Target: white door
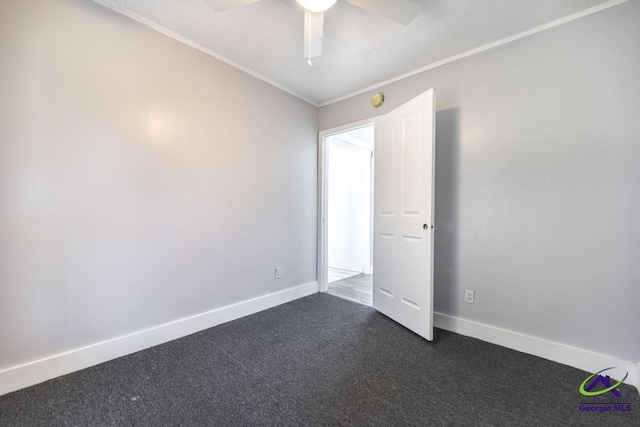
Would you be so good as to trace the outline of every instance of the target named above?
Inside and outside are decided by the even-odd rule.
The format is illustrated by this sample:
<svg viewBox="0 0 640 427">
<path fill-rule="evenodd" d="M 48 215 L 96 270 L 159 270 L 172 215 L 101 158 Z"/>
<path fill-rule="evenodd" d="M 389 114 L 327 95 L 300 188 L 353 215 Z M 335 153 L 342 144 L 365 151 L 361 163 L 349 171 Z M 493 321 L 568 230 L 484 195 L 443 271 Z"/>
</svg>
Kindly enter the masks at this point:
<svg viewBox="0 0 640 427">
<path fill-rule="evenodd" d="M 433 237 L 434 195 L 435 121 L 435 93 L 433 88 L 384 116 L 377 125 L 375 138 L 374 233 L 373 307 L 377 310 L 428 340 L 433 340 Z"/>
</svg>

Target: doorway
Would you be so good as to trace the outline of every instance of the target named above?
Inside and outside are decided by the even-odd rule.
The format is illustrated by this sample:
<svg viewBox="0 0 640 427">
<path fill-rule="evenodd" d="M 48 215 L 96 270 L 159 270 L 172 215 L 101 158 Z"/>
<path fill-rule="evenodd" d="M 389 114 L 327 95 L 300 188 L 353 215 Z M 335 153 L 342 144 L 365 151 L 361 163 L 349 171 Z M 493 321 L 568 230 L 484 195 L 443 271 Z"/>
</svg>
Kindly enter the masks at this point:
<svg viewBox="0 0 640 427">
<path fill-rule="evenodd" d="M 326 233 L 326 264 L 322 266 L 324 275 L 323 291 L 336 296 L 371 306 L 373 295 L 372 265 L 373 257 L 373 178 L 374 122 L 330 134 L 323 138 L 324 160 L 324 176 L 323 183 L 325 190 L 324 196 L 325 208 L 324 222 Z"/>
<path fill-rule="evenodd" d="M 329 221 L 330 159 L 328 155 L 330 141 L 333 137 L 373 125 L 375 160 L 372 164 L 373 190 L 373 257 L 374 272 L 372 305 L 374 309 L 392 319 L 428 340 L 433 340 L 433 266 L 434 262 L 435 128 L 435 89 L 432 88 L 381 116 L 341 128 L 320 132 L 319 147 L 319 199 L 318 280 L 320 292 L 327 292 L 329 288 L 329 242 L 328 233 Z"/>
</svg>

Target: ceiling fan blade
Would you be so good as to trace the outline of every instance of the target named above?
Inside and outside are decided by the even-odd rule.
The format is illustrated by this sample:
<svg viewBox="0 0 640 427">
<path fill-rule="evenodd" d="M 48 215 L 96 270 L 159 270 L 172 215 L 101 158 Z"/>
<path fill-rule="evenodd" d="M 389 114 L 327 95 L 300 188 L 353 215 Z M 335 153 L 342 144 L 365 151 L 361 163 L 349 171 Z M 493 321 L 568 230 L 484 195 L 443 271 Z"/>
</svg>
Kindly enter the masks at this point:
<svg viewBox="0 0 640 427">
<path fill-rule="evenodd" d="M 410 24 L 420 12 L 420 7 L 416 4 L 408 0 L 345 0 L 348 2 L 356 6 L 380 15 L 404 25 Z"/>
<path fill-rule="evenodd" d="M 250 4 L 258 2 L 260 0 L 205 0 L 210 8 L 217 12 L 222 12 Z"/>
<path fill-rule="evenodd" d="M 322 49 L 323 28 L 324 14 L 323 12 L 315 13 L 316 12 L 305 11 L 304 32 L 304 56 L 310 61 L 308 61 L 311 66 L 311 63 L 310 59 L 321 55 Z"/>
</svg>

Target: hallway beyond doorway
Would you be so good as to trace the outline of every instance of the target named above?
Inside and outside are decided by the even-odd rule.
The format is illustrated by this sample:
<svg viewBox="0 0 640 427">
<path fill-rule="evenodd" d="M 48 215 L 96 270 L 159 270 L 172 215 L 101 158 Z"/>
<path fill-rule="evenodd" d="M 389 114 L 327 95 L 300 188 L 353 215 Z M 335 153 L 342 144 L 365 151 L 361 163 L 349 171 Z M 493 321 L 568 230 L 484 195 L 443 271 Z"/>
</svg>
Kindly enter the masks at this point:
<svg viewBox="0 0 640 427">
<path fill-rule="evenodd" d="M 374 276 L 360 273 L 354 273 L 354 275 L 332 282 L 330 281 L 328 285 L 328 293 L 333 295 L 369 306 L 372 306 L 373 285 L 372 278 Z M 332 276 L 330 268 L 329 277 Z"/>
</svg>

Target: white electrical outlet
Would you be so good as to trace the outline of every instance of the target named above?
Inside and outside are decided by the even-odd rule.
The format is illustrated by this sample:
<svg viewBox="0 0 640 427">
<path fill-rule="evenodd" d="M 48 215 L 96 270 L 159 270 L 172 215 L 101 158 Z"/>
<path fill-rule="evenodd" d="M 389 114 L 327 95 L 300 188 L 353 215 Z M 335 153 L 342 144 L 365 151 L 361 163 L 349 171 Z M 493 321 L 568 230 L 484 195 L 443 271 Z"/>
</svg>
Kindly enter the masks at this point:
<svg viewBox="0 0 640 427">
<path fill-rule="evenodd" d="M 282 271 L 281 267 L 276 267 L 275 270 L 275 279 L 280 279 L 282 275 Z"/>
<path fill-rule="evenodd" d="M 467 304 L 468 303 L 474 304 L 475 291 L 471 290 L 465 289 L 464 300 Z"/>
</svg>

